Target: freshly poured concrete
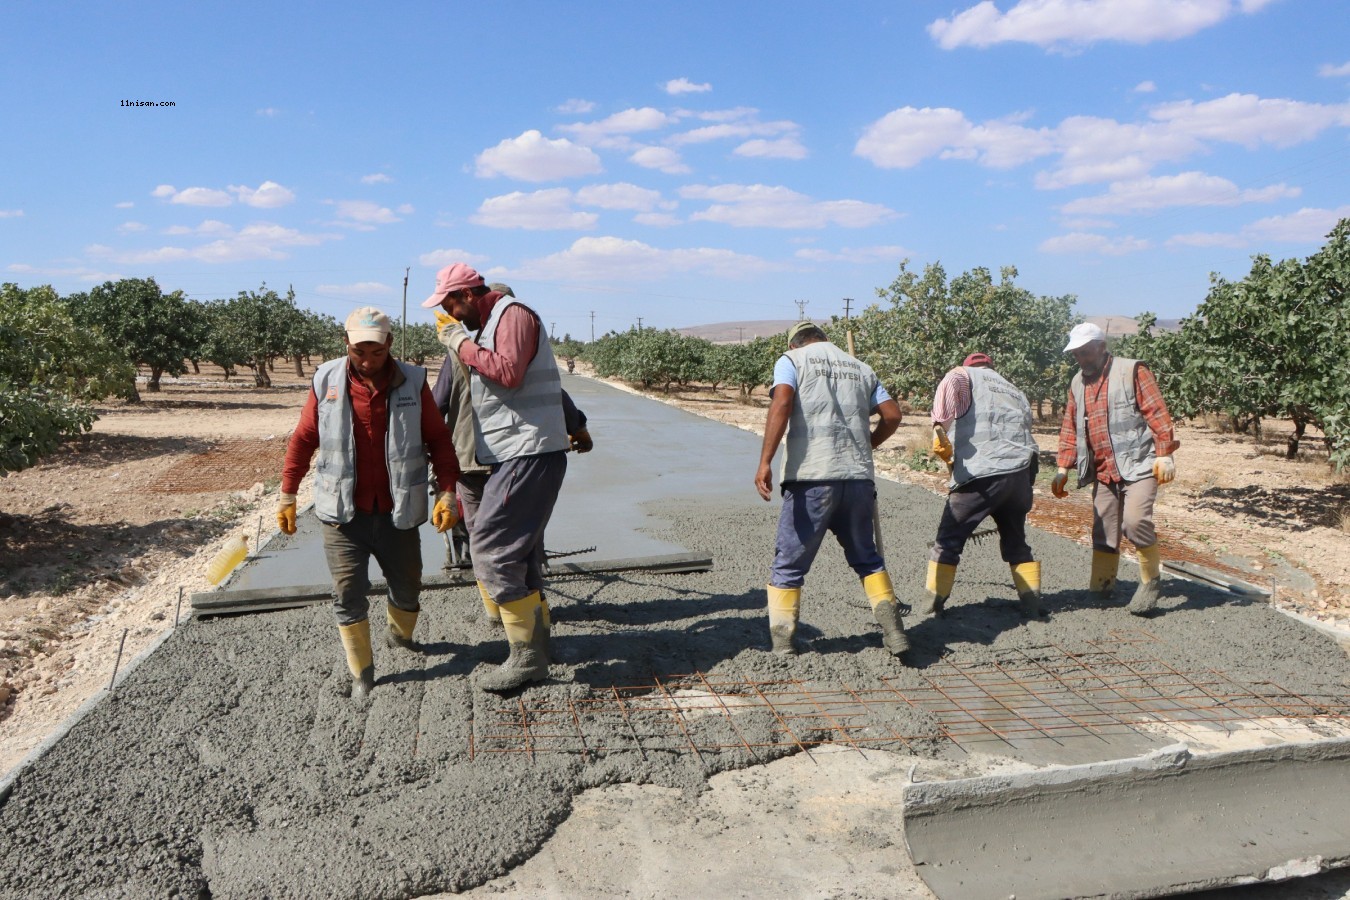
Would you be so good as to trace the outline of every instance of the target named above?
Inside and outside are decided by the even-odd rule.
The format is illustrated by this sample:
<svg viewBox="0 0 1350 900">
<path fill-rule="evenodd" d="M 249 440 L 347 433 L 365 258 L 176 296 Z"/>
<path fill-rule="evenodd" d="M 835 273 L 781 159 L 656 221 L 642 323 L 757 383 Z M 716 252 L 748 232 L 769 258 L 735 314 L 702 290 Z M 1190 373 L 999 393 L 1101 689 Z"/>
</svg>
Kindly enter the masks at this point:
<svg viewBox="0 0 1350 900">
<path fill-rule="evenodd" d="M 417 632 L 424 654 L 375 647 L 377 687 L 369 702 L 353 702 L 331 611 L 323 607 L 188 622 L 16 782 L 0 811 L 0 896 L 404 897 L 468 889 L 508 873 L 541 849 L 588 789 L 626 784 L 662 786 L 693 800 L 717 773 L 765 765 L 792 748 L 534 754 L 482 752 L 519 703 L 554 706 L 693 670 L 742 680 L 796 679 L 809 688 L 867 687 L 886 677 L 907 690 L 920 687 L 920 673 L 885 653 L 856 577 L 828 541 L 804 589 L 801 637 L 808 651 L 794 659 L 771 655 L 762 606 L 778 504 L 763 503 L 750 486 L 759 442 L 751 436 L 640 403 L 627 432 L 635 455 L 674 469 L 678 457 L 727 479 L 722 489 L 690 476 L 646 506 L 656 541 L 717 557 L 714 571 L 690 575 L 625 575 L 554 582 L 549 593 L 555 619 L 551 678 L 504 699 L 475 689 L 472 674 L 506 657 L 498 628 L 483 624 L 474 588 L 427 593 Z M 960 567 L 947 618 L 912 624 L 909 664 L 970 663 L 1081 651 L 1114 630 L 1144 628 L 1161 639 L 1157 656 L 1181 672 L 1215 668 L 1246 682 L 1272 680 L 1306 697 L 1350 692 L 1350 662 L 1332 641 L 1260 605 L 1169 579 L 1159 617 L 1141 622 L 1122 610 L 1133 582 L 1124 568 L 1118 606 L 1087 599 L 1079 590 L 1088 569 L 1088 549 L 1038 532 L 1030 539 L 1043 566 L 1049 621 L 1022 622 L 1007 571 L 993 544 L 971 547 Z M 942 499 L 885 482 L 879 486 L 890 571 L 903 597 L 915 596 Z M 1021 765 L 1111 760 L 1172 741 L 1132 734 L 1126 742 L 1103 738 L 1068 746 L 1044 739 L 998 749 Z M 625 486 L 612 468 L 602 473 L 620 488 L 621 500 L 582 493 L 569 504 L 598 533 L 656 490 L 651 484 Z M 931 714 L 898 704 L 876 712 L 880 725 L 906 735 L 932 732 Z M 597 459 L 607 435 L 610 397 L 581 400 L 594 421 L 596 454 L 572 460 L 574 474 Z M 946 741 L 916 742 L 914 761 L 927 764 L 969 758 Z M 772 715 L 751 707 L 736 722 L 753 743 L 773 733 Z M 688 720 L 693 739 L 718 744 L 720 721 L 709 717 Z M 859 833 L 859 865 L 874 865 L 885 840 Z M 783 813 L 771 787 L 749 797 L 770 819 Z M 706 865 L 734 851 L 692 823 L 700 841 L 713 841 Z M 896 810 L 891 841 L 896 867 L 907 867 Z M 738 456 L 712 456 L 708 428 Z M 625 872 L 595 873 L 610 884 L 635 884 Z M 794 892 L 769 871 L 764 884 L 782 893 Z M 780 827 L 797 832 L 822 825 L 793 820 Z M 371 616 L 377 636 L 385 623 L 378 601 Z M 574 884 L 576 896 L 596 893 L 585 882 Z M 669 426 L 650 427 L 641 410 Z"/>
</svg>

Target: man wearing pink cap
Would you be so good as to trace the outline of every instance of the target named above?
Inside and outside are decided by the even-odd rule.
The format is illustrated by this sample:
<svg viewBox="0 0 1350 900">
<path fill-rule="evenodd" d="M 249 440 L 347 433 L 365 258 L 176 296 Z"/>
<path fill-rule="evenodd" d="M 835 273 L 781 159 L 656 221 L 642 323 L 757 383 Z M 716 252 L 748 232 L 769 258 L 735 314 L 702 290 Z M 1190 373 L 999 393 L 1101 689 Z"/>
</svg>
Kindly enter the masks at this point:
<svg viewBox="0 0 1350 900">
<path fill-rule="evenodd" d="M 560 374 L 539 315 L 510 295 L 490 290 L 479 273 L 463 262 L 439 270 L 435 292 L 422 305 L 438 309 L 438 336 L 449 352 L 467 367 L 473 414 L 475 457 L 491 470 L 469 524 L 473 568 L 486 604 L 496 604 L 509 644 L 509 657 L 501 667 L 476 679 L 479 686 L 488 691 L 506 691 L 548 677 L 550 624 L 543 594 L 544 535 L 567 469 L 566 453 L 572 444 L 564 416 Z"/>
<path fill-rule="evenodd" d="M 991 516 L 999 531 L 1001 556 L 1009 566 L 1024 616 L 1042 616 L 1040 563 L 1035 561 L 1025 533 L 1027 515 L 1034 504 L 1032 487 L 1038 470 L 1038 449 L 1031 432 L 1032 412 L 1024 394 L 994 370 L 989 355 L 978 352 L 968 355 L 961 365 L 948 371 L 938 386 L 932 406 L 933 454 L 945 461 L 950 473 L 948 496 L 929 561 L 924 593 L 916 608 L 921 615 L 940 616 L 952 591 L 956 570 L 966 543 L 980 523 Z"/>
</svg>

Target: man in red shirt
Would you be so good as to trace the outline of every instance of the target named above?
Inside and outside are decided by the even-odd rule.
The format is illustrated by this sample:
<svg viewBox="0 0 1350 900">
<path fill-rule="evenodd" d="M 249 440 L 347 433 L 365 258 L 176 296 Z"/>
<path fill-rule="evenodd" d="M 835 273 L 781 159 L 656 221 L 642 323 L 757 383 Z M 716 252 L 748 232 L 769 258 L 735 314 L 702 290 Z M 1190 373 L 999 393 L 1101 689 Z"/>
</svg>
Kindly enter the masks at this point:
<svg viewBox="0 0 1350 900">
<path fill-rule="evenodd" d="M 1133 615 L 1147 615 L 1155 609 L 1159 595 L 1161 561 L 1153 519 L 1153 508 L 1158 486 L 1172 481 L 1176 472 L 1172 454 L 1178 446 L 1164 399 L 1148 367 L 1133 359 L 1115 358 L 1106 350 L 1106 334 L 1091 322 L 1073 327 L 1065 352 L 1071 353 L 1081 368 L 1071 385 L 1060 434 L 1056 474 L 1051 487 L 1054 497 L 1065 498 L 1069 469 L 1076 466 L 1079 486 L 1093 484 L 1093 555 L 1089 589 L 1109 599 L 1114 591 L 1122 532 L 1135 546 L 1140 561 L 1140 583 L 1127 608 Z"/>
<path fill-rule="evenodd" d="M 352 696 L 366 696 L 375 684 L 368 615 L 369 559 L 374 555 L 388 583 L 386 644 L 414 650 L 413 634 L 419 612 L 422 563 L 418 526 L 428 518 L 427 458 L 431 458 L 438 489 L 431 519 L 440 533 L 455 524 L 454 486 L 460 472 L 450 433 L 438 411 L 423 368 L 398 361 L 390 355 L 393 340 L 389 318 L 373 306 L 354 311 L 345 323 L 346 356 L 322 364 L 317 371 L 299 423 L 289 440 L 283 471 L 277 521 L 284 534 L 295 534 L 296 494 L 317 449 L 318 457 L 314 481 L 314 511 L 322 523 L 326 559 L 333 579 L 336 616 L 353 681 Z"/>
</svg>

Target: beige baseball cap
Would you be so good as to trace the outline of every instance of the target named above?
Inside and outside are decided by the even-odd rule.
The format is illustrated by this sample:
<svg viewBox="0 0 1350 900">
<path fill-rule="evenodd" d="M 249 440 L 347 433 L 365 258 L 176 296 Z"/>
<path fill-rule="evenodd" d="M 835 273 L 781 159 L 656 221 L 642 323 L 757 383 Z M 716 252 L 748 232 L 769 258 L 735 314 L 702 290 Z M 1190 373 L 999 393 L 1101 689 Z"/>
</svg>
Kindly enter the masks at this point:
<svg viewBox="0 0 1350 900">
<path fill-rule="evenodd" d="M 346 320 L 345 327 L 348 340 L 351 344 L 367 342 L 385 343 L 392 330 L 391 322 L 388 316 L 376 307 L 362 307 L 352 312 Z"/>
</svg>

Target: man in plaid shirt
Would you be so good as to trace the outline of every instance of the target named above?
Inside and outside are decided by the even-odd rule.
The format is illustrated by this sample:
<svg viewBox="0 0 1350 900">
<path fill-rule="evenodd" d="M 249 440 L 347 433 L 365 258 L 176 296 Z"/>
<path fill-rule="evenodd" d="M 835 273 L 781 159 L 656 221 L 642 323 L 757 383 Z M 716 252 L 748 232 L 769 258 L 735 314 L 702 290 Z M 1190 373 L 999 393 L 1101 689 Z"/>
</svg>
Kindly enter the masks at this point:
<svg viewBox="0 0 1350 900">
<path fill-rule="evenodd" d="M 1122 532 L 1135 546 L 1140 565 L 1140 582 L 1127 608 L 1132 614 L 1145 616 L 1155 609 L 1159 594 L 1160 556 L 1153 520 L 1153 508 L 1158 486 L 1173 481 L 1176 471 L 1172 455 L 1179 444 L 1174 438 L 1172 420 L 1150 369 L 1136 360 L 1114 357 L 1106 350 L 1106 334 L 1091 322 L 1074 326 L 1064 352 L 1071 353 L 1081 369 L 1072 381 L 1060 434 L 1056 474 L 1051 487 L 1054 497 L 1065 498 L 1070 467 L 1077 467 L 1079 488 L 1091 482 L 1093 490 L 1093 554 L 1089 589 L 1109 599 L 1114 591 Z"/>
</svg>

